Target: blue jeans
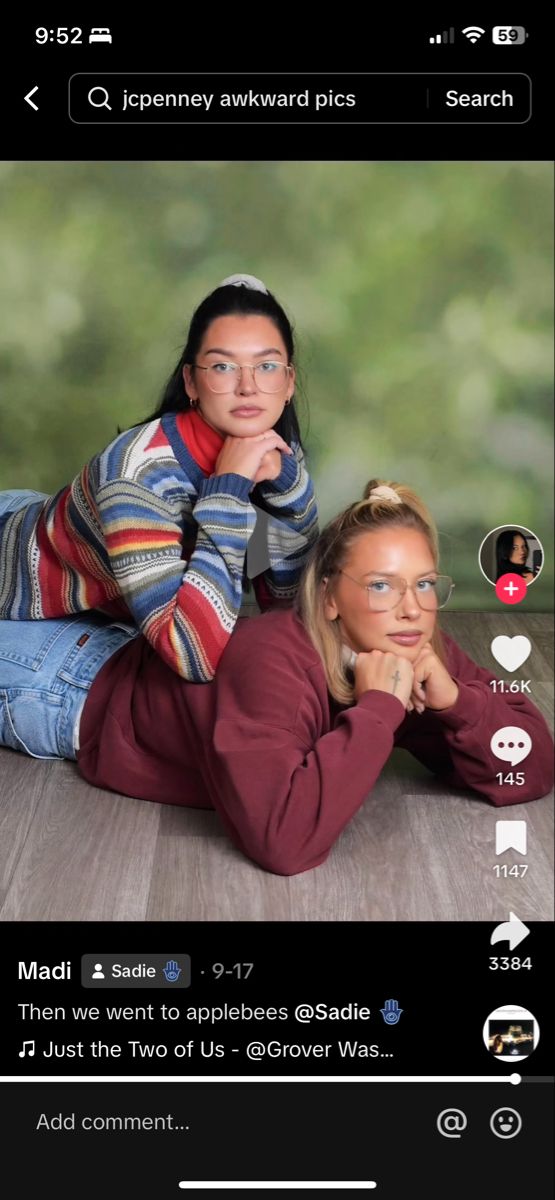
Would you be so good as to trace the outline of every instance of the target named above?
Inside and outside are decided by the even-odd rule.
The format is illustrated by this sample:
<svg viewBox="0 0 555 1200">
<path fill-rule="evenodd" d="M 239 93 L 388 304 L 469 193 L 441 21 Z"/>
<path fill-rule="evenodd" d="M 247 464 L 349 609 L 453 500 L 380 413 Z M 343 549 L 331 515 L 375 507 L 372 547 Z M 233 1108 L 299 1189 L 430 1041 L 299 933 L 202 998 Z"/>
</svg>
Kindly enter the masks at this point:
<svg viewBox="0 0 555 1200">
<path fill-rule="evenodd" d="M 0 491 L 0 517 L 36 501 L 43 500 L 48 498 L 48 494 L 31 490 L 16 489 L 18 490 L 10 490 Z"/>
<path fill-rule="evenodd" d="M 0 621 L 0 745 L 22 751 L 36 758 L 75 758 L 78 747 L 79 722 L 88 692 L 97 673 L 112 654 L 137 635 L 137 629 L 94 612 L 57 619 L 26 621 Z"/>
<path fill-rule="evenodd" d="M 29 621 L 0 621 L 0 745 L 22 751 L 36 758 L 75 758 L 78 747 L 79 722 L 88 692 L 97 673 L 112 654 L 139 633 L 136 628 L 95 611 L 56 619 Z M 26 491 L 0 492 L 0 520 L 9 513 L 45 497 L 42 493 Z"/>
<path fill-rule="evenodd" d="M 10 490 L 0 491 L 0 533 L 9 514 L 35 502 L 49 498 L 47 494 L 30 490 Z"/>
</svg>

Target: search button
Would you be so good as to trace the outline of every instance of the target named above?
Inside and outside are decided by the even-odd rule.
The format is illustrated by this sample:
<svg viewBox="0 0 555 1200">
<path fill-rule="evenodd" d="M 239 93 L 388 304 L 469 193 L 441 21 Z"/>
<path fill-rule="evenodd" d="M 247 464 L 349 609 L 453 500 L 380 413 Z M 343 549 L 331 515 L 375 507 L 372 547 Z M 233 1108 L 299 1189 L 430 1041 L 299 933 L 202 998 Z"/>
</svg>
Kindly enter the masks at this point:
<svg viewBox="0 0 555 1200">
<path fill-rule="evenodd" d="M 111 105 L 109 103 L 109 94 L 106 88 L 99 86 L 95 86 L 89 90 L 88 97 L 87 97 L 89 104 L 96 108 L 105 107 L 111 111 L 112 111 Z M 100 93 L 105 99 L 96 100 L 92 98 L 95 93 Z"/>
</svg>

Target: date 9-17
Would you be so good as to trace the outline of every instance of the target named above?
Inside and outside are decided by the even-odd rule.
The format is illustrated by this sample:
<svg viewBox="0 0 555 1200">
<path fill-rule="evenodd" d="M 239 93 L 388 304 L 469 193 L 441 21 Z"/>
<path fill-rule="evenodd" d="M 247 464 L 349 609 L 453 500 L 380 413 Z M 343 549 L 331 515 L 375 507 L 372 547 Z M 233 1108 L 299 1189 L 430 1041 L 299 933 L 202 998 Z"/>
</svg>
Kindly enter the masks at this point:
<svg viewBox="0 0 555 1200">
<path fill-rule="evenodd" d="M 247 980 L 253 969 L 255 963 L 235 963 L 227 967 L 222 963 L 215 963 L 210 966 L 216 980 L 226 977 L 232 976 L 236 979 L 241 980 Z"/>
</svg>

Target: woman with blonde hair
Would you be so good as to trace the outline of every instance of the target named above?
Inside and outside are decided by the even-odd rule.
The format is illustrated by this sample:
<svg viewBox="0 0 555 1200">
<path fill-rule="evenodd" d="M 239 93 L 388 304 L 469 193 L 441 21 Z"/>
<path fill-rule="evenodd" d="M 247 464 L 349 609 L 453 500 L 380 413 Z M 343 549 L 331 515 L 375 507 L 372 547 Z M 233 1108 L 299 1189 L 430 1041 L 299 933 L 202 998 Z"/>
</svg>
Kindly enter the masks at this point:
<svg viewBox="0 0 555 1200">
<path fill-rule="evenodd" d="M 80 724 L 78 764 L 83 777 L 95 785 L 148 800 L 216 809 L 235 845 L 266 870 L 290 876 L 323 863 L 339 835 L 371 792 L 395 745 L 407 749 L 453 787 L 469 788 L 495 805 L 520 803 L 543 796 L 552 785 L 552 743 L 546 724 L 535 706 L 523 694 L 499 694 L 489 686 L 492 674 L 476 665 L 438 626 L 438 612 L 447 603 L 454 583 L 439 572 L 437 536 L 433 520 L 421 500 L 408 487 L 372 480 L 363 496 L 328 524 L 313 549 L 294 608 L 264 614 L 238 626 L 227 645 L 214 682 L 201 688 L 180 679 L 140 636 L 112 655 L 92 684 Z M 508 725 L 520 727 L 533 740 L 522 787 L 498 782 L 499 764 L 489 746 L 494 733 Z"/>
</svg>

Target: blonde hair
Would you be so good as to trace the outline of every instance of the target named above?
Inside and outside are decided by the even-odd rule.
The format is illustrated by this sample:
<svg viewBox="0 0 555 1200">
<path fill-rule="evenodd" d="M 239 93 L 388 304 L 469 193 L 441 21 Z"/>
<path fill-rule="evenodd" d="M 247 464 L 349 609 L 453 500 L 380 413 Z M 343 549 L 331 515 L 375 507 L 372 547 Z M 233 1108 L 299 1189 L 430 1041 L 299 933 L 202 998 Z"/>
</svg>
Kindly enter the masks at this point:
<svg viewBox="0 0 555 1200">
<path fill-rule="evenodd" d="M 301 581 L 296 601 L 296 609 L 312 641 L 322 660 L 329 692 L 339 703 L 350 704 L 354 702 L 352 675 L 344 660 L 339 622 L 327 619 L 324 610 L 330 580 L 341 568 L 354 541 L 362 534 L 388 528 L 412 528 L 423 534 L 429 545 L 436 570 L 439 562 L 438 535 L 434 520 L 420 497 L 407 486 L 382 480 L 372 480 L 365 486 L 363 498 L 352 504 L 326 525 L 314 547 Z M 440 630 L 436 624 L 432 640 L 433 649 L 444 662 L 445 657 Z"/>
</svg>

